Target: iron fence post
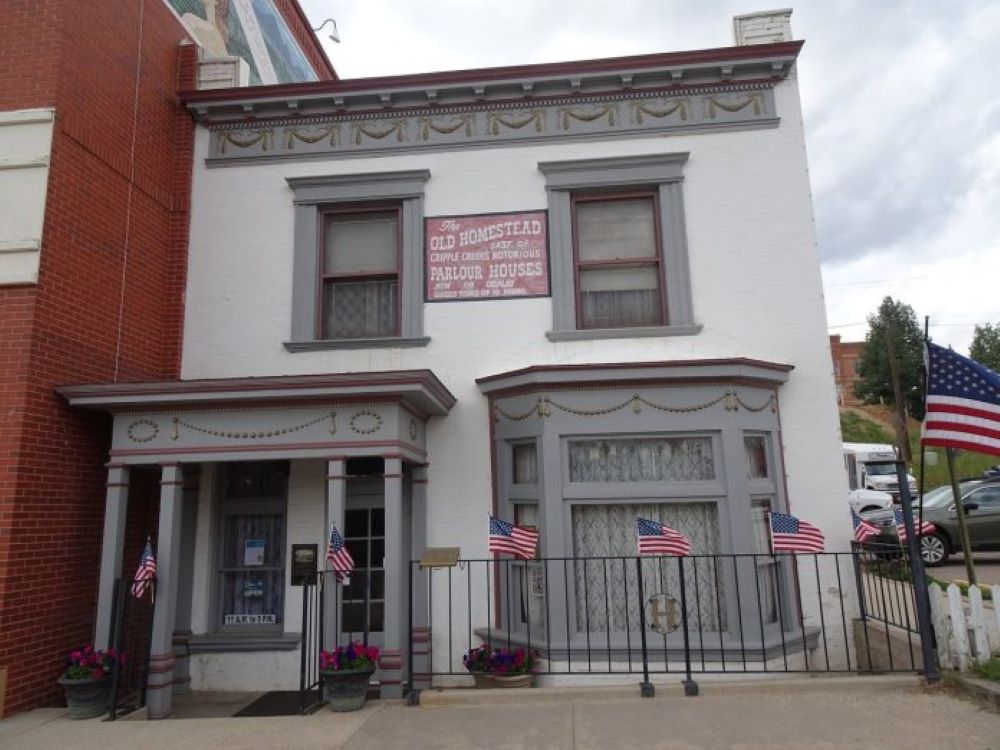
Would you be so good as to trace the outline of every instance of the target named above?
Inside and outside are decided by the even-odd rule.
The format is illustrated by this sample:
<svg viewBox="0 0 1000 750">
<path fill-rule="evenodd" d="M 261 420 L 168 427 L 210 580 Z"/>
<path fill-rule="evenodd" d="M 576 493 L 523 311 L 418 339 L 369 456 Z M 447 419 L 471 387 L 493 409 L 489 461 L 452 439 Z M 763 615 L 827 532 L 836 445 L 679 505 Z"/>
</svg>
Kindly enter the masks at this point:
<svg viewBox="0 0 1000 750">
<path fill-rule="evenodd" d="M 905 462 L 896 461 L 896 472 L 907 536 L 907 544 L 910 560 L 911 576 L 916 601 L 918 625 L 920 635 L 924 677 L 929 682 L 937 682 L 941 677 L 933 644 L 933 633 L 931 621 L 927 586 L 920 546 L 920 541 L 917 537 L 913 515 Z"/>
<path fill-rule="evenodd" d="M 699 692 L 698 684 L 692 679 L 688 621 L 687 602 L 683 556 L 678 556 L 679 574 L 679 585 L 680 591 L 684 649 L 685 669 L 684 691 L 686 696 L 696 696 Z"/>
<path fill-rule="evenodd" d="M 655 697 L 655 689 L 649 679 L 649 673 L 646 628 L 644 588 L 641 557 L 636 557 L 638 605 L 639 612 L 643 676 L 643 680 L 640 686 L 642 697 Z"/>
</svg>

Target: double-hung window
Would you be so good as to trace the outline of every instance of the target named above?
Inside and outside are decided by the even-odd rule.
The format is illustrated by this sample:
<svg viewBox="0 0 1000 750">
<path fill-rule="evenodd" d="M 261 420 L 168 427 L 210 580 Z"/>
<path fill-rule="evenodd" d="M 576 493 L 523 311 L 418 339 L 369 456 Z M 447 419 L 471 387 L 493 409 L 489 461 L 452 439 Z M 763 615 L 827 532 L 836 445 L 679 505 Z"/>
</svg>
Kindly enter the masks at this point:
<svg viewBox="0 0 1000 750">
<path fill-rule="evenodd" d="M 686 153 L 539 163 L 538 167 L 545 176 L 549 210 L 553 312 L 553 329 L 546 334 L 552 341 L 697 334 L 702 328 L 694 322 L 681 185 Z"/>
<path fill-rule="evenodd" d="M 662 266 L 659 245 L 658 199 L 654 192 L 610 196 L 574 195 L 572 201 L 577 298 L 576 315 L 578 329 L 599 329 L 635 326 L 660 326 L 666 323 L 666 304 L 662 280 Z"/>
<path fill-rule="evenodd" d="M 341 348 L 424 346 L 430 340 L 423 335 L 423 188 L 430 175 L 428 170 L 401 171 L 288 178 L 295 208 L 292 265 L 291 337 L 284 347 L 291 352 Z"/>
<path fill-rule="evenodd" d="M 324 213 L 324 223 L 321 326 L 324 339 L 350 339 L 399 336 L 399 310 L 400 212 L 398 207 L 375 207 L 366 209 L 335 210 Z"/>
</svg>

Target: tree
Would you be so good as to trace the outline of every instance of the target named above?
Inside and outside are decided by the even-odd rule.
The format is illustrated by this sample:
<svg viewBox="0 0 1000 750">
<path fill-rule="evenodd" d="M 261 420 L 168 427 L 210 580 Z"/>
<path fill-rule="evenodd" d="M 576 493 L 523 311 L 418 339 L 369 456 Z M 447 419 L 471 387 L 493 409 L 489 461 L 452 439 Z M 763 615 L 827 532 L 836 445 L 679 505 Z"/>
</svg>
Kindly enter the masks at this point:
<svg viewBox="0 0 1000 750">
<path fill-rule="evenodd" d="M 887 403 L 897 406 L 897 441 L 902 457 L 909 459 L 910 451 L 904 413 L 921 420 L 923 416 L 923 335 L 913 310 L 910 306 L 886 296 L 875 314 L 868 316 L 869 328 L 857 368 L 859 377 L 854 393 L 866 403 Z M 894 383 L 894 369 L 898 382 Z M 903 410 L 897 402 L 902 401 Z"/>
<path fill-rule="evenodd" d="M 970 357 L 978 362 L 995 371 L 1000 373 L 1000 323 L 995 325 L 987 323 L 982 326 L 976 325 L 970 350 Z"/>
</svg>

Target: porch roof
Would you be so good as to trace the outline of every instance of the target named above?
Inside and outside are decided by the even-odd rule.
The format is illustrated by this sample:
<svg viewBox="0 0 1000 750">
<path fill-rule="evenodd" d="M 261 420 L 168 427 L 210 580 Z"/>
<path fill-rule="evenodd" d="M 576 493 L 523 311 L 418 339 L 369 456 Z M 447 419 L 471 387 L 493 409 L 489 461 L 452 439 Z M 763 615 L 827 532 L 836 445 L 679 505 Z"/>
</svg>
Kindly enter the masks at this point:
<svg viewBox="0 0 1000 750">
<path fill-rule="evenodd" d="M 295 403 L 302 404 L 373 400 L 397 400 L 413 410 L 428 416 L 445 416 L 457 400 L 430 369 L 391 371 L 213 379 L 204 379 L 60 386 L 55 390 L 72 405 L 114 413 L 142 409 L 211 406 L 222 404 L 266 403 L 271 404 Z"/>
</svg>

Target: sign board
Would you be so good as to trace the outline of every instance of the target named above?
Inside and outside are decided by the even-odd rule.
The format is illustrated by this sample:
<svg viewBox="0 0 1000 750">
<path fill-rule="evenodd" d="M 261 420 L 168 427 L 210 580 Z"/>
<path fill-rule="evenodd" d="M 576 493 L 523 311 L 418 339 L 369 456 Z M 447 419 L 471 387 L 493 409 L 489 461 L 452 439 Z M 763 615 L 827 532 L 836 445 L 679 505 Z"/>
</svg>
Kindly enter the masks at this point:
<svg viewBox="0 0 1000 750">
<path fill-rule="evenodd" d="M 244 556 L 244 566 L 263 566 L 264 562 L 265 540 L 261 539 L 249 539 L 245 541 Z"/>
<path fill-rule="evenodd" d="M 537 297 L 549 295 L 549 277 L 546 211 L 427 218 L 425 222 L 426 287 L 425 300 L 430 302 Z"/>
<path fill-rule="evenodd" d="M 420 559 L 419 564 L 421 568 L 453 567 L 457 565 L 460 555 L 460 548 L 456 547 L 430 547 L 425 549 L 424 553 Z"/>
<path fill-rule="evenodd" d="M 276 623 L 276 614 L 225 614 L 224 621 L 224 625 L 249 625 L 272 624 Z"/>
<path fill-rule="evenodd" d="M 681 625 L 682 619 L 680 603 L 674 598 L 661 593 L 650 596 L 646 603 L 646 618 L 650 629 L 658 633 L 668 633 L 676 631 Z"/>
<path fill-rule="evenodd" d="M 291 586 L 303 586 L 306 580 L 314 576 L 317 572 L 318 544 L 292 544 L 292 555 Z"/>
</svg>

